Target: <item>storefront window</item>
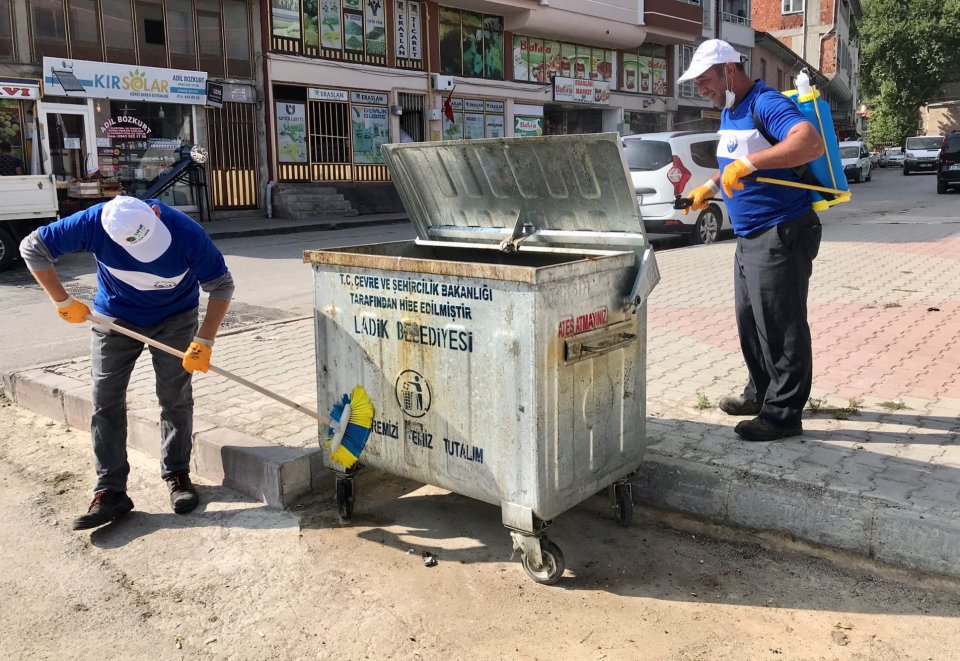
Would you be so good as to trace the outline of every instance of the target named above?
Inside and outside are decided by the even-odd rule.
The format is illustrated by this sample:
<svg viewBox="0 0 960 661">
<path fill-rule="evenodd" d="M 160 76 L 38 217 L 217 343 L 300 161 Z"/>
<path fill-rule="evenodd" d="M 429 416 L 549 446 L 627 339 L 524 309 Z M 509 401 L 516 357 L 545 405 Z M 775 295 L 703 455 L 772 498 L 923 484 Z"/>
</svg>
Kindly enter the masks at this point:
<svg viewBox="0 0 960 661">
<path fill-rule="evenodd" d="M 505 123 L 504 118 L 504 102 L 492 100 L 453 98 L 449 101 L 453 117 L 453 122 L 445 114 L 443 122 L 443 140 L 451 140 L 489 138 L 504 136 Z"/>
<path fill-rule="evenodd" d="M 0 58 L 5 59 L 11 59 L 15 56 L 14 48 L 13 27 L 12 14 L 10 0 L 0 0 Z"/>
<path fill-rule="evenodd" d="M 71 44 L 71 55 L 76 59 L 101 60 L 103 55 L 99 35 L 99 19 L 96 0 L 68 0 Z"/>
<path fill-rule="evenodd" d="M 62 0 L 31 0 L 31 22 L 33 33 L 33 45 L 35 62 L 41 60 L 43 56 L 56 57 L 68 57 L 66 36 L 64 6 Z"/>
<path fill-rule="evenodd" d="M 623 63 L 623 79 L 618 87 L 623 91 L 660 96 L 666 96 L 668 92 L 666 47 L 654 44 L 645 44 L 637 51 L 622 53 Z"/>
<path fill-rule="evenodd" d="M 616 61 L 614 51 L 598 48 L 535 38 L 515 34 L 513 38 L 513 77 L 516 81 L 544 83 L 550 83 L 553 77 L 576 78 L 607 82 L 613 82 L 615 78 Z"/>
<path fill-rule="evenodd" d="M 486 15 L 455 9 L 441 7 L 439 32 L 441 73 L 447 74 L 500 80 L 504 78 L 503 66 L 503 22 L 501 17 Z"/>
<path fill-rule="evenodd" d="M 105 101 L 100 103 L 101 111 L 96 113 L 97 152 L 100 172 L 105 178 L 119 179 L 127 195 L 139 196 L 167 169 L 180 160 L 177 148 L 192 145 L 194 140 L 193 107 L 188 105 L 123 101 Z M 193 190 L 184 182 L 180 182 L 162 195 L 160 200 L 174 206 L 191 206 L 197 204 Z"/>
<path fill-rule="evenodd" d="M 131 6 L 129 0 L 101 0 L 104 40 L 106 61 L 121 64 L 135 64 L 134 35 Z"/>
<path fill-rule="evenodd" d="M 0 99 L 0 141 L 10 143 L 12 150 L 12 155 L 24 162 L 23 135 L 20 102 L 12 99 Z"/>
</svg>

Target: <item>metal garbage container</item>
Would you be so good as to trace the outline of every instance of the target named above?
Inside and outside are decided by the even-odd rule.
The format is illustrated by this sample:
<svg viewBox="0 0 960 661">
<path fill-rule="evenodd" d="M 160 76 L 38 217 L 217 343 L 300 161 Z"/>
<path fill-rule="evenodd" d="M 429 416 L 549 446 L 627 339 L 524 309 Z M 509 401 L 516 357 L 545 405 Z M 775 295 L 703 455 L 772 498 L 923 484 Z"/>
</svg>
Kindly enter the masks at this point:
<svg viewBox="0 0 960 661">
<path fill-rule="evenodd" d="M 360 462 L 365 465 L 501 506 L 502 518 L 530 576 L 543 584 L 557 581 L 565 568 L 562 553 L 544 534 L 551 519 L 599 491 L 609 487 L 616 518 L 626 524 L 633 510 L 627 477 L 638 468 L 646 448 L 645 411 L 646 298 L 660 278 L 653 253 L 646 240 L 635 196 L 616 134 L 384 145 L 384 159 L 419 235 L 417 240 L 308 251 L 303 256 L 315 271 L 316 364 L 319 402 L 335 401 L 344 383 L 362 383 L 376 406 L 375 423 Z M 349 519 L 353 504 L 353 474 L 339 472 L 336 496 L 343 516 Z"/>
</svg>

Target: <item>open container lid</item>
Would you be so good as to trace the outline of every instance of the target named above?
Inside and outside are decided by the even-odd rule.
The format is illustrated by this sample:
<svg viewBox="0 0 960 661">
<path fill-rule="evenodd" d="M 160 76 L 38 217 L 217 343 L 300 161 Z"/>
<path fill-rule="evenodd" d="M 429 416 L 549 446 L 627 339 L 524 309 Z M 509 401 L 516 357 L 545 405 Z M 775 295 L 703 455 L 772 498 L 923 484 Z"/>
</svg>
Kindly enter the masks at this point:
<svg viewBox="0 0 960 661">
<path fill-rule="evenodd" d="M 422 244 L 460 245 L 511 251 L 522 250 L 571 249 L 641 252 L 647 245 L 635 193 L 616 133 L 393 144 L 382 145 L 385 161 Z"/>
</svg>

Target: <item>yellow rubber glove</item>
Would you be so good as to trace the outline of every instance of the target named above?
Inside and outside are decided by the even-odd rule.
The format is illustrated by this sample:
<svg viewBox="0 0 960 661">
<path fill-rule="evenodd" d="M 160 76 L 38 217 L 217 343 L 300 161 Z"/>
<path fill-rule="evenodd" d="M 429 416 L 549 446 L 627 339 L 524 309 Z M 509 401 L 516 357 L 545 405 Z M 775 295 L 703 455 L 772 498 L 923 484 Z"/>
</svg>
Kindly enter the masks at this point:
<svg viewBox="0 0 960 661">
<path fill-rule="evenodd" d="M 719 193 L 719 187 L 714 183 L 713 179 L 710 179 L 702 185 L 694 190 L 688 195 L 688 199 L 692 200 L 691 207 L 683 209 L 683 214 L 687 215 L 691 209 L 694 211 L 700 211 L 708 207 L 707 200 Z"/>
<path fill-rule="evenodd" d="M 205 372 L 209 369 L 212 352 L 213 341 L 198 337 L 195 337 L 193 341 L 185 352 L 182 364 L 185 370 L 191 373 L 195 371 Z"/>
<path fill-rule="evenodd" d="M 740 179 L 754 172 L 757 168 L 746 157 L 741 158 L 727 165 L 722 174 L 722 187 L 727 197 L 733 197 L 733 190 L 743 190 L 744 186 Z"/>
<path fill-rule="evenodd" d="M 88 306 L 70 296 L 63 301 L 54 303 L 57 307 L 59 316 L 67 322 L 76 324 L 85 322 L 91 311 Z"/>
</svg>

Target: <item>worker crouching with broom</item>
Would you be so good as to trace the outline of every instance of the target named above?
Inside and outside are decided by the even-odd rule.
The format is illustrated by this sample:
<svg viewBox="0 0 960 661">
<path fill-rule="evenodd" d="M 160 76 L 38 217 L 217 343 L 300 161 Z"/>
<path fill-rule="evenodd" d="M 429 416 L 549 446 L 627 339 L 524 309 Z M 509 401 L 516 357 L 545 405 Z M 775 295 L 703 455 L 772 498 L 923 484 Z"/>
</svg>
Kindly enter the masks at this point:
<svg viewBox="0 0 960 661">
<path fill-rule="evenodd" d="M 821 240 L 821 227 L 809 189 L 804 188 L 799 174 L 793 170 L 820 157 L 825 147 L 820 135 L 791 99 L 746 75 L 738 52 L 723 40 L 707 40 L 696 49 L 689 67 L 677 82 L 693 80 L 699 94 L 722 110 L 717 154 L 720 171 L 689 195 L 694 210 L 702 209 L 721 189 L 737 238 L 734 269 L 735 285 L 735 310 L 741 348 L 750 375 L 742 394 L 721 398 L 720 409 L 733 416 L 756 416 L 737 424 L 734 431 L 746 441 L 770 441 L 802 434 L 802 413 L 812 386 L 812 348 L 807 316 L 808 283 Z"/>
<path fill-rule="evenodd" d="M 70 323 L 84 323 L 90 314 L 89 306 L 67 294 L 53 266 L 62 254 L 83 250 L 96 256 L 98 290 L 93 303 L 96 312 L 117 324 L 185 352 L 182 359 L 150 347 L 160 408 L 161 454 L 161 476 L 168 484 L 173 511 L 181 514 L 194 510 L 200 498 L 189 476 L 193 421 L 192 372 L 208 370 L 214 340 L 233 296 L 234 282 L 221 253 L 200 226 L 186 215 L 159 202 L 121 196 L 35 230 L 21 242 L 21 254 L 35 279 L 55 304 L 60 317 Z M 144 342 L 94 324 L 91 339 L 92 414 L 91 429 L 97 477 L 94 496 L 87 513 L 73 520 L 74 530 L 96 528 L 133 510 L 134 504 L 126 492 L 128 478 L 126 392 L 134 366 L 144 347 Z M 200 287 L 210 296 L 202 323 L 197 323 Z"/>
</svg>

